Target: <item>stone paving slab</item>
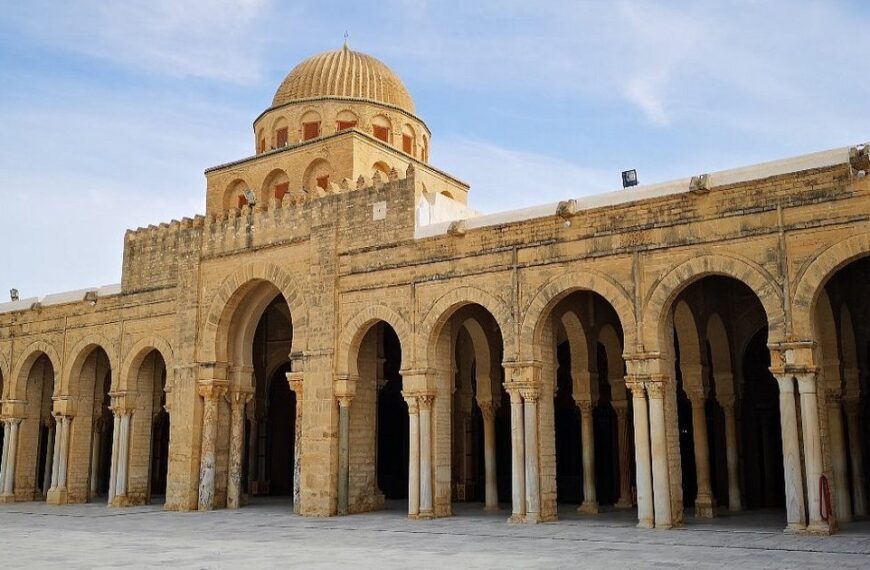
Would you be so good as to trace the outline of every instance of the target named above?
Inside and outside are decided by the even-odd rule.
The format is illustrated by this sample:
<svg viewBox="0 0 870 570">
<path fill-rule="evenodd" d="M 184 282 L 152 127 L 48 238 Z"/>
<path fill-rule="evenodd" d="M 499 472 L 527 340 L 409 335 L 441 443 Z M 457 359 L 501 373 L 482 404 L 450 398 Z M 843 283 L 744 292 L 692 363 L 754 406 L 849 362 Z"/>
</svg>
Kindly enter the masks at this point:
<svg viewBox="0 0 870 570">
<path fill-rule="evenodd" d="M 784 535 L 776 526 L 778 521 L 762 514 L 725 517 L 710 522 L 690 520 L 685 527 L 665 532 L 635 529 L 631 513 L 609 513 L 595 517 L 579 517 L 566 511 L 559 522 L 537 525 L 514 525 L 505 523 L 508 512 L 484 513 L 475 507 L 462 506 L 454 517 L 429 521 L 409 521 L 399 510 L 337 518 L 311 518 L 294 516 L 286 503 L 268 502 L 233 511 L 223 510 L 206 513 L 163 512 L 157 505 L 114 510 L 98 504 L 56 507 L 33 503 L 0 506 L 0 569 L 61 565 L 65 568 L 141 568 L 164 566 L 179 568 L 297 567 L 312 568 L 604 568 L 778 568 L 870 568 L 870 522 L 855 523 L 833 537 Z"/>
</svg>

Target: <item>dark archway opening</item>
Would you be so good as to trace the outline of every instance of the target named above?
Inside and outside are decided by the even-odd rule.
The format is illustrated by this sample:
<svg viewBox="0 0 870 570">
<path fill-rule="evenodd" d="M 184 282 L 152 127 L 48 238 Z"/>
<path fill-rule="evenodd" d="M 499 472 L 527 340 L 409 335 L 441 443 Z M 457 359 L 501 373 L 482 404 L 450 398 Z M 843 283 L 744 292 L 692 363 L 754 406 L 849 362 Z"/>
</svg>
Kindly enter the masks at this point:
<svg viewBox="0 0 870 570">
<path fill-rule="evenodd" d="M 402 395 L 402 381 L 399 372 L 401 364 L 401 349 L 398 337 L 390 325 L 381 324 L 382 334 L 378 354 L 383 363 L 382 377 L 378 377 L 377 416 L 377 483 L 386 500 L 408 499 L 409 436 L 409 418 L 407 406 Z"/>
</svg>

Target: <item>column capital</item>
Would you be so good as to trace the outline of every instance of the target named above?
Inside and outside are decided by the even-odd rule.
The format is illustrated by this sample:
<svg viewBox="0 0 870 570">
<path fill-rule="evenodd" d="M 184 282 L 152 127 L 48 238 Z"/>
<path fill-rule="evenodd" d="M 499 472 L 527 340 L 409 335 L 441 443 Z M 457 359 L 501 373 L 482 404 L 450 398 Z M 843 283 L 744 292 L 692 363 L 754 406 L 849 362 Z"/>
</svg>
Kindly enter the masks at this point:
<svg viewBox="0 0 870 570">
<path fill-rule="evenodd" d="M 648 394 L 650 399 L 663 399 L 665 392 L 665 381 L 662 379 L 657 379 L 653 380 L 651 379 L 646 386 Z"/>
<path fill-rule="evenodd" d="M 297 400 L 301 399 L 303 395 L 303 372 L 299 371 L 286 372 L 285 376 L 291 391 L 295 393 L 297 397 Z"/>
<path fill-rule="evenodd" d="M 496 408 L 497 408 L 497 404 L 491 400 L 483 400 L 477 399 L 477 403 L 483 417 L 488 420 L 494 417 L 494 413 Z"/>
<path fill-rule="evenodd" d="M 357 387 L 357 378 L 348 374 L 337 374 L 334 376 L 333 387 L 334 394 L 337 399 L 345 398 L 349 400 L 355 396 Z"/>
<path fill-rule="evenodd" d="M 340 408 L 349 408 L 351 404 L 353 397 L 352 395 L 343 395 L 339 396 L 336 396 L 336 399 Z"/>
<path fill-rule="evenodd" d="M 527 401 L 533 402 L 537 402 L 541 395 L 541 391 L 539 386 L 528 385 L 520 386 L 519 392 L 523 399 Z"/>
<path fill-rule="evenodd" d="M 200 381 L 197 386 L 199 395 L 207 400 L 217 400 L 226 393 L 228 387 L 226 381 L 214 379 L 215 380 Z"/>
<path fill-rule="evenodd" d="M 417 415 L 419 412 L 419 408 L 417 396 L 413 395 L 407 395 L 403 397 L 408 406 L 409 415 Z"/>
<path fill-rule="evenodd" d="M 795 393 L 794 379 L 793 375 L 782 372 L 775 372 L 771 368 L 771 372 L 778 384 L 780 393 L 782 394 L 787 393 Z"/>
<path fill-rule="evenodd" d="M 253 392 L 249 390 L 243 390 L 236 389 L 228 391 L 226 395 L 227 399 L 231 405 L 236 406 L 245 406 L 253 397 Z"/>
<path fill-rule="evenodd" d="M 595 404 L 592 400 L 582 399 L 584 400 L 575 400 L 576 405 L 582 414 L 587 414 L 591 413 L 594 408 Z"/>
<path fill-rule="evenodd" d="M 431 410 L 431 408 L 436 395 L 427 393 L 418 395 L 417 399 L 420 410 Z"/>
<path fill-rule="evenodd" d="M 109 407 L 115 415 L 122 416 L 132 414 L 135 407 L 135 394 L 129 391 L 116 391 L 109 394 L 111 399 Z"/>
<path fill-rule="evenodd" d="M 633 398 L 645 398 L 646 392 L 646 384 L 643 379 L 635 376 L 625 376 L 625 382 L 626 388 L 632 393 Z"/>
<path fill-rule="evenodd" d="M 625 416 L 627 413 L 628 403 L 628 399 L 622 399 L 618 400 L 611 400 L 611 404 L 617 416 Z"/>
<path fill-rule="evenodd" d="M 818 377 L 815 371 L 804 371 L 794 374 L 800 394 L 808 394 L 817 392 Z"/>
</svg>

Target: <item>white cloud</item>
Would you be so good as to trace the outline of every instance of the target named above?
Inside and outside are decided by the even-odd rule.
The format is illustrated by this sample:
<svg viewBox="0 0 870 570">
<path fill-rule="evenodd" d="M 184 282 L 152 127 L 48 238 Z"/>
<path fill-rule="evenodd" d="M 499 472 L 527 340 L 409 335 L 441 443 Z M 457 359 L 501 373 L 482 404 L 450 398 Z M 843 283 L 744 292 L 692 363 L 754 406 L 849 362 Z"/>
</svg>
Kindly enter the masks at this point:
<svg viewBox="0 0 870 570">
<path fill-rule="evenodd" d="M 525 207 L 568 199 L 612 189 L 619 184 L 611 173 L 588 168 L 552 157 L 499 146 L 490 142 L 463 138 L 448 137 L 438 141 L 438 145 L 433 148 L 432 163 L 470 184 L 471 190 L 469 201 L 471 206 L 481 211 L 489 213 Z"/>
</svg>

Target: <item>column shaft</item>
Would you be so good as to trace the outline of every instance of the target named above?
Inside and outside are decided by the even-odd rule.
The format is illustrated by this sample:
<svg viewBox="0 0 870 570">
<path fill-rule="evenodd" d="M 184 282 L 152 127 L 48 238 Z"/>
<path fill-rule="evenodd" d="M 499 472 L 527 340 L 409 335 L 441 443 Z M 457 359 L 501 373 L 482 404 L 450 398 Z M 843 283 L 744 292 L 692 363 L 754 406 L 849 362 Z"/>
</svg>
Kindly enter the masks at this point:
<svg viewBox="0 0 870 570">
<path fill-rule="evenodd" d="M 204 400 L 201 454 L 200 478 L 198 510 L 210 510 L 214 509 L 215 491 L 216 444 L 218 421 L 218 411 L 219 399 L 223 394 L 224 390 L 223 386 L 212 384 L 204 384 L 199 387 Z"/>
<path fill-rule="evenodd" d="M 61 423 L 62 425 L 61 436 L 60 455 L 58 469 L 58 488 L 64 491 L 66 490 L 67 473 L 67 469 L 69 449 L 70 426 L 72 418 L 68 416 L 61 416 Z"/>
<path fill-rule="evenodd" d="M 433 517 L 432 500 L 432 442 L 431 419 L 431 410 L 434 397 L 429 395 L 419 397 L 420 413 L 420 517 Z"/>
<path fill-rule="evenodd" d="M 7 441 L 8 451 L 6 446 L 4 446 L 4 454 L 6 458 L 3 480 L 3 489 L 2 493 L 4 496 L 14 500 L 14 490 L 15 476 L 17 457 L 18 431 L 20 419 L 14 418 L 7 421 L 5 431 L 9 431 L 9 436 Z"/>
<path fill-rule="evenodd" d="M 55 428 L 53 420 L 49 420 L 49 429 L 46 441 L 47 442 L 45 451 L 46 455 L 45 470 L 42 486 L 42 491 L 45 496 L 51 487 L 52 467 L 54 459 L 54 454 Z"/>
<path fill-rule="evenodd" d="M 9 444 L 10 434 L 11 430 L 7 421 L 3 420 L 3 439 L 2 456 L 0 456 L 0 494 L 2 494 L 5 488 L 5 481 L 7 474 L 7 467 Z"/>
<path fill-rule="evenodd" d="M 598 513 L 598 505 L 596 492 L 595 471 L 595 448 L 593 422 L 593 401 L 578 401 L 577 405 L 580 411 L 582 460 L 583 474 L 583 501 L 577 512 L 592 514 Z"/>
<path fill-rule="evenodd" d="M 669 528 L 673 527 L 670 494 L 670 484 L 668 466 L 668 452 L 666 434 L 664 404 L 664 382 L 656 381 L 648 384 L 649 402 L 649 415 L 653 481 L 654 491 L 653 496 L 654 500 L 655 528 Z"/>
<path fill-rule="evenodd" d="M 495 429 L 495 411 L 492 401 L 479 402 L 483 418 L 484 430 L 484 459 L 485 481 L 485 510 L 498 510 L 498 498 L 496 468 Z"/>
<path fill-rule="evenodd" d="M 709 453 L 705 407 L 705 398 L 701 395 L 695 395 L 691 400 L 693 428 L 693 438 L 697 485 L 697 493 L 695 503 L 695 515 L 704 518 L 713 518 L 713 506 L 710 479 Z"/>
<path fill-rule="evenodd" d="M 794 531 L 804 529 L 806 525 L 806 515 L 804 499 L 802 469 L 800 463 L 801 457 L 797 424 L 797 416 L 794 389 L 794 381 L 792 375 L 778 375 L 777 379 L 780 393 L 780 414 L 782 433 L 782 439 L 787 520 L 787 530 Z"/>
<path fill-rule="evenodd" d="M 524 411 L 521 393 L 516 390 L 510 390 L 511 412 L 511 440 L 512 462 L 512 512 L 511 521 L 516 522 L 523 522 L 526 512 L 525 487 L 525 450 L 524 439 L 525 435 L 524 420 Z"/>
<path fill-rule="evenodd" d="M 120 499 L 126 501 L 128 478 L 129 449 L 130 427 L 132 410 L 125 410 L 121 416 L 118 452 L 118 475 L 116 483 L 116 494 L 114 499 L 116 502 Z"/>
<path fill-rule="evenodd" d="M 863 455 L 861 443 L 861 425 L 859 421 L 859 400 L 845 401 L 846 415 L 851 462 L 853 511 L 855 516 L 862 517 L 867 515 L 867 504 L 863 484 L 864 478 Z"/>
<path fill-rule="evenodd" d="M 533 523 L 539 522 L 541 518 L 540 509 L 540 486 L 538 432 L 538 394 L 534 392 L 529 392 L 523 395 L 524 401 L 525 455 L 526 463 L 525 468 L 526 490 L 526 514 L 525 521 Z"/>
<path fill-rule="evenodd" d="M 242 492 L 241 484 L 242 474 L 242 465 L 244 453 L 244 411 L 249 395 L 237 392 L 231 395 L 230 399 L 231 409 L 231 426 L 230 455 L 227 492 L 227 508 L 236 509 L 241 506 Z"/>
<path fill-rule="evenodd" d="M 733 512 L 742 510 L 742 503 L 739 482 L 738 448 L 734 402 L 724 402 L 723 405 L 725 424 L 726 459 L 727 465 L 729 496 L 729 510 Z"/>
<path fill-rule="evenodd" d="M 816 389 L 817 378 L 815 374 L 801 374 L 797 377 L 800 394 L 805 466 L 807 481 L 808 523 L 807 530 L 813 532 L 826 533 L 830 531 L 828 523 L 822 519 L 822 497 L 820 493 L 820 480 L 823 474 L 823 467 L 819 418 Z"/>
<path fill-rule="evenodd" d="M 53 460 L 50 466 L 51 472 L 51 484 L 50 489 L 56 489 L 58 485 L 59 465 L 60 450 L 62 435 L 62 427 L 61 418 L 58 416 L 54 416 L 55 422 L 53 453 Z"/>
<path fill-rule="evenodd" d="M 91 455 L 91 466 L 90 489 L 91 496 L 95 496 L 97 494 L 99 485 L 100 461 L 101 428 L 98 422 L 95 422 L 93 431 Z"/>
<path fill-rule="evenodd" d="M 827 398 L 827 410 L 829 430 L 829 437 L 832 465 L 836 515 L 839 522 L 848 522 L 852 520 L 851 496 L 848 479 L 848 471 L 841 403 L 839 394 L 829 394 Z"/>
<path fill-rule="evenodd" d="M 408 478 L 409 484 L 408 497 L 408 505 L 409 517 L 416 518 L 420 512 L 420 440 L 419 409 L 418 402 L 416 397 L 405 397 L 409 410 L 409 469 Z"/>
<path fill-rule="evenodd" d="M 350 398 L 339 398 L 339 466 L 338 489 L 338 511 L 340 515 L 344 515 L 348 514 L 349 492 L 349 444 L 350 402 Z"/>
<path fill-rule="evenodd" d="M 634 428 L 638 521 L 638 527 L 645 528 L 652 528 L 654 524 L 653 487 L 652 479 L 650 439 L 648 408 L 645 386 L 641 381 L 626 382 L 632 393 Z"/>
<path fill-rule="evenodd" d="M 118 472 L 118 462 L 120 438 L 120 415 L 117 411 L 113 411 L 113 432 L 112 453 L 110 471 L 110 477 L 108 495 L 108 504 L 111 505 L 114 499 L 116 490 L 116 483 Z"/>
<path fill-rule="evenodd" d="M 623 400 L 618 400 L 612 402 L 617 418 L 618 465 L 619 473 L 619 497 L 614 507 L 621 509 L 629 509 L 632 505 L 630 471 L 630 454 L 628 433 L 627 410 L 627 401 Z"/>
</svg>

